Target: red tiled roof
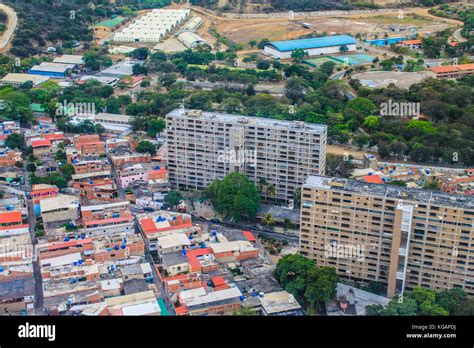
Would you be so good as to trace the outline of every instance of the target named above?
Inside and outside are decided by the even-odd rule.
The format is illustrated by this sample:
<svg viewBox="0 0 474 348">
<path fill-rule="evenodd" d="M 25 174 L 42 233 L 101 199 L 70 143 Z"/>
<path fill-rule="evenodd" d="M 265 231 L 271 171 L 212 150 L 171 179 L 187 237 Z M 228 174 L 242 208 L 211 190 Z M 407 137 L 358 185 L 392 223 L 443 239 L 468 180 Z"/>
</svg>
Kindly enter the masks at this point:
<svg viewBox="0 0 474 348">
<path fill-rule="evenodd" d="M 102 219 L 92 220 L 85 222 L 86 226 L 101 225 L 117 222 L 116 223 L 131 221 L 133 220 L 133 216 L 121 216 L 123 217 L 112 218 Z"/>
<path fill-rule="evenodd" d="M 21 223 L 22 221 L 22 216 L 21 212 L 17 211 L 13 212 L 6 212 L 0 213 L 0 224 L 13 223 Z"/>
<path fill-rule="evenodd" d="M 252 232 L 248 231 L 242 231 L 242 232 L 246 239 L 250 242 L 256 242 L 257 239 L 256 238 L 253 234 Z"/>
<path fill-rule="evenodd" d="M 186 307 L 187 306 L 179 306 L 174 308 L 176 314 L 178 315 L 182 315 L 187 313 L 188 311 Z"/>
<path fill-rule="evenodd" d="M 381 176 L 375 175 L 367 175 L 365 176 L 364 177 L 364 181 L 368 183 L 372 183 L 379 184 L 383 183 L 383 180 L 379 177 Z"/>
<path fill-rule="evenodd" d="M 214 276 L 216 277 L 212 277 L 211 279 L 213 283 L 216 287 L 219 286 L 226 284 L 226 282 L 222 276 Z"/>
<path fill-rule="evenodd" d="M 415 39 L 413 40 L 407 40 L 400 42 L 400 44 L 405 45 L 417 45 L 422 43 L 422 40 L 420 39 Z"/>
<path fill-rule="evenodd" d="M 59 249 L 66 248 L 73 246 L 79 245 L 90 244 L 92 243 L 92 239 L 91 238 L 87 238 L 85 239 L 71 240 L 71 241 L 56 243 L 53 244 L 48 246 L 48 251 L 51 251 Z"/>
<path fill-rule="evenodd" d="M 33 148 L 42 147 L 50 147 L 51 145 L 51 141 L 48 139 L 41 139 L 37 140 L 33 140 L 32 142 L 32 146 Z"/>
<path fill-rule="evenodd" d="M 48 134 L 43 134 L 43 138 L 50 140 L 61 140 L 65 139 L 65 137 L 63 133 L 52 133 Z"/>
<path fill-rule="evenodd" d="M 437 66 L 429 68 L 432 72 L 439 73 L 447 73 L 452 72 L 463 71 L 474 70 L 474 64 L 462 64 L 460 65 L 438 66 Z"/>
<path fill-rule="evenodd" d="M 196 249 L 188 250 L 186 254 L 191 269 L 194 270 L 195 268 L 199 268 L 202 266 L 197 258 L 197 257 L 213 253 L 212 249 L 208 248 L 198 248 L 200 249 Z"/>
<path fill-rule="evenodd" d="M 140 222 L 139 222 L 145 234 L 152 233 L 157 231 L 157 229 L 153 220 L 154 219 L 148 218 L 147 218 L 140 220 Z"/>
</svg>

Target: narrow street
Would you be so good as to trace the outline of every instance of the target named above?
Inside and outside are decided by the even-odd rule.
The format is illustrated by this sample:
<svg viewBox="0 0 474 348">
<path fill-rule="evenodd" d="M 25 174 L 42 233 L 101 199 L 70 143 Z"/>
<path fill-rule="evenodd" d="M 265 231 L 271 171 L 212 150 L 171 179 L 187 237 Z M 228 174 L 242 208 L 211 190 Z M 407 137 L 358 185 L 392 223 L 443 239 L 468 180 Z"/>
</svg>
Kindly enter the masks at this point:
<svg viewBox="0 0 474 348">
<path fill-rule="evenodd" d="M 158 275 L 154 266 L 155 264 L 153 258 L 146 248 L 145 252 L 145 256 L 147 260 L 151 265 L 153 275 L 154 283 L 156 287 L 158 297 L 162 298 L 164 301 L 170 315 L 175 315 L 174 312 L 173 307 L 167 295 L 164 287 L 161 283 Z M 125 201 L 126 199 L 125 191 L 119 184 L 116 168 L 113 164 L 111 172 L 113 179 L 117 186 L 118 194 L 121 201 Z M 143 210 L 138 209 L 131 206 L 130 209 L 133 214 L 143 212 Z M 135 225 L 135 233 L 140 233 L 137 227 Z"/>
<path fill-rule="evenodd" d="M 37 250 L 38 243 L 35 232 L 36 228 L 36 218 L 34 208 L 34 204 L 31 198 L 27 195 L 25 198 L 26 200 L 28 212 L 28 219 L 29 229 L 34 250 L 34 254 L 33 269 L 35 281 L 35 288 L 36 298 L 35 311 L 37 315 L 45 315 L 43 309 L 43 305 L 44 301 L 43 294 L 42 279 L 41 272 Z M 29 174 L 26 169 L 26 163 L 24 166 L 24 174 L 25 182 L 23 188 L 24 192 L 31 192 L 31 186 L 29 182 Z"/>
</svg>

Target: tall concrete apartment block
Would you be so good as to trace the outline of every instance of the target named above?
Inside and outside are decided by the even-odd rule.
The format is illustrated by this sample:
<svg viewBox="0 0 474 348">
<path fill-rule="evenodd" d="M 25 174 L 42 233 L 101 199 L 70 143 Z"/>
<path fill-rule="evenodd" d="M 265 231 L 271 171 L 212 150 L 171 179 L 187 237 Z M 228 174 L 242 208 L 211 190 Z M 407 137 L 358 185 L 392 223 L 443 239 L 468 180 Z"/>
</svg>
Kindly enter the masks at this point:
<svg viewBox="0 0 474 348">
<path fill-rule="evenodd" d="M 194 110 L 175 109 L 167 115 L 167 135 L 169 180 L 176 187 L 195 189 L 204 189 L 216 179 L 222 179 L 226 175 L 233 172 L 243 173 L 258 185 L 265 178 L 267 188 L 274 184 L 275 190 L 262 190 L 262 198 L 273 199 L 287 202 L 292 200 L 295 190 L 299 189 L 309 175 L 324 175 L 327 140 L 327 126 L 320 125 L 217 113 Z"/>
<path fill-rule="evenodd" d="M 346 179 L 338 179 L 319 176 L 310 176 L 302 188 L 301 222 L 299 252 L 303 255 L 316 260 L 317 265 L 335 267 L 340 276 L 354 280 L 386 282 L 388 288 L 387 295 L 391 297 L 412 289 L 418 286 L 439 290 L 461 287 L 469 294 L 474 295 L 474 197 L 455 195 L 420 189 L 411 189 L 383 184 L 372 184 Z"/>
</svg>

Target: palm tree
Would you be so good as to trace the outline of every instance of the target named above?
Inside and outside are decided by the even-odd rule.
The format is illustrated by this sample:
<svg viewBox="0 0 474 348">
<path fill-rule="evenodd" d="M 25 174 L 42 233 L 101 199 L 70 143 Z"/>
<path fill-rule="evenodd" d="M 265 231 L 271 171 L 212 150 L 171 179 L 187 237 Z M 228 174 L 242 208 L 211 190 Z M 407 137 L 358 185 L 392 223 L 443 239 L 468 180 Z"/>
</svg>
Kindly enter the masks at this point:
<svg viewBox="0 0 474 348">
<path fill-rule="evenodd" d="M 265 186 L 266 188 L 267 182 L 265 178 L 260 178 L 258 182 L 258 188 L 259 192 L 265 191 L 264 190 Z"/>
<path fill-rule="evenodd" d="M 274 225 L 276 222 L 276 221 L 273 217 L 271 213 L 267 213 L 264 218 L 262 222 L 263 222 L 263 224 L 269 227 Z"/>
<path fill-rule="evenodd" d="M 269 196 L 274 196 L 276 193 L 276 189 L 274 184 L 269 185 L 266 189 L 266 194 Z"/>
</svg>

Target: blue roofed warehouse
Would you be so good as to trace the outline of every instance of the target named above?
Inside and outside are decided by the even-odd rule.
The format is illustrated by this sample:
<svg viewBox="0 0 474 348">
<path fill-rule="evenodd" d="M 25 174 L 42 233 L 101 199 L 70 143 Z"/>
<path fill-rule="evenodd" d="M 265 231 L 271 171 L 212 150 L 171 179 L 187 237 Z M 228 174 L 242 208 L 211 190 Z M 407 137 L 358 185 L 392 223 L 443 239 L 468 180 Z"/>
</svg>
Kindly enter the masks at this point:
<svg viewBox="0 0 474 348">
<path fill-rule="evenodd" d="M 287 59 L 291 58 L 292 52 L 299 49 L 303 49 L 310 56 L 315 56 L 340 53 L 346 50 L 341 50 L 342 45 L 343 46 L 347 47 L 347 52 L 356 51 L 356 41 L 353 37 L 346 35 L 339 35 L 337 36 L 330 36 L 296 40 L 271 42 L 264 47 L 264 52 L 274 58 Z"/>
</svg>

